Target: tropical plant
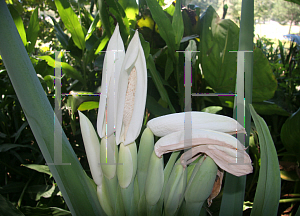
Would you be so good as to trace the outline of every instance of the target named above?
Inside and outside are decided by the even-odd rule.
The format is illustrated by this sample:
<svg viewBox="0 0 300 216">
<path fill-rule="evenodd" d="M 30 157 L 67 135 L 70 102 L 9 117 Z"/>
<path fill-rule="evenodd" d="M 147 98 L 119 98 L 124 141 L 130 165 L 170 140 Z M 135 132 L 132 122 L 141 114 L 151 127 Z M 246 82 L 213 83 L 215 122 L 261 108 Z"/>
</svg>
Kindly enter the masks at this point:
<svg viewBox="0 0 300 216">
<path fill-rule="evenodd" d="M 273 74 L 274 68 L 269 62 L 269 51 L 262 51 L 259 47 L 253 50 L 253 92 L 252 87 L 252 54 L 245 54 L 246 124 L 246 143 L 249 147 L 254 169 L 254 173 L 245 178 L 232 176 L 224 161 L 218 162 L 216 158 L 230 159 L 231 149 L 221 141 L 220 147 L 194 146 L 191 156 L 188 152 L 177 151 L 185 148 L 177 144 L 183 141 L 182 125 L 168 125 L 176 128 L 177 138 L 170 149 L 169 129 L 161 136 L 155 131 L 164 121 L 151 128 L 151 123 L 170 116 L 180 119 L 180 112 L 185 111 L 184 55 L 177 51 L 201 51 L 191 55 L 192 81 L 191 93 L 206 93 L 213 96 L 219 93 L 234 95 L 240 87 L 235 87 L 240 74 L 236 75 L 237 63 L 242 59 L 236 54 L 228 51 L 253 49 L 253 2 L 243 2 L 240 29 L 230 20 L 221 20 L 211 6 L 200 17 L 196 7 L 181 8 L 180 0 L 163 8 L 164 2 L 152 0 L 141 1 L 139 6 L 133 1 L 99 1 L 95 13 L 93 0 L 89 11 L 65 0 L 56 0 L 55 3 L 60 19 L 51 18 L 60 48 L 68 51 L 49 55 L 37 50 L 28 57 L 28 52 L 36 49 L 31 43 L 37 36 L 27 37 L 22 22 L 11 19 L 5 3 L 1 1 L 1 12 L 0 49 L 5 67 L 1 70 L 2 94 L 1 152 L 6 152 L 6 157 L 1 162 L 5 168 L 6 181 L 0 194 L 13 195 L 1 198 L 8 208 L 0 211 L 14 211 L 9 201 L 18 202 L 17 206 L 25 214 L 59 213 L 84 215 L 159 214 L 198 214 L 204 204 L 201 213 L 211 212 L 222 215 L 242 215 L 244 196 L 252 215 L 277 214 L 280 196 L 280 177 L 276 148 L 283 147 L 284 154 L 291 154 L 291 149 L 295 149 L 298 134 L 296 131 L 290 141 L 287 137 L 291 127 L 300 129 L 296 124 L 298 116 L 296 112 L 284 125 L 281 139 L 284 144 L 278 142 L 278 135 L 274 146 L 272 139 L 281 126 L 272 125 L 270 134 L 268 127 L 251 106 L 269 122 L 268 115 L 290 116 L 278 103 L 268 103 L 278 91 L 276 78 Z M 64 165 L 52 165 L 57 159 L 54 141 L 53 108 L 56 100 L 51 97 L 55 93 L 53 69 L 58 70 L 59 58 L 61 58 L 62 78 L 61 92 L 69 93 L 62 102 L 62 148 L 61 153 Z M 227 116 L 241 115 L 234 100 L 235 96 L 192 97 L 192 110 L 211 112 L 203 115 L 211 119 L 218 113 Z M 112 76 L 118 81 L 117 76 L 109 75 L 106 69 L 122 70 L 120 84 L 113 86 Z M 192 138 L 201 143 L 206 133 L 219 134 L 214 131 L 195 131 Z M 33 172 L 38 178 L 32 177 L 18 185 L 11 181 Z M 126 54 L 117 54 L 118 62 L 113 61 L 116 54 L 109 56 L 109 50 L 126 50 Z M 222 176 L 214 162 L 229 173 L 225 173 L 225 185 L 221 188 Z M 159 159 L 161 145 L 168 151 L 176 151 Z M 33 12 L 31 28 L 38 25 L 37 14 Z M 255 124 L 250 134 L 250 110 Z M 25 171 L 15 167 L 29 162 Z M 121 102 L 113 103 L 112 90 Z M 219 141 L 225 138 L 236 140 L 233 136 L 223 134 Z M 116 47 L 111 47 L 107 42 L 117 39 Z M 29 197 L 28 191 L 36 195 L 37 203 Z M 197 152 L 206 152 L 207 157 L 198 157 Z M 18 186 L 17 192 L 13 193 L 9 186 Z M 14 158 L 12 167 L 8 162 L 9 158 Z M 282 199 L 282 202 L 292 202 L 297 200 Z M 93 125 L 97 121 L 98 135 Z M 30 145 L 33 135 L 37 141 Z M 13 23 L 16 25 L 22 40 L 19 37 Z M 210 153 L 210 147 L 219 154 Z M 121 36 L 113 34 L 119 29 Z M 211 145 L 218 141 L 211 138 Z M 192 183 L 201 179 L 202 184 Z M 143 79 L 139 75 L 141 70 L 144 74 Z M 10 52 L 12 47 L 19 52 Z M 46 185 L 40 182 L 46 178 Z M 196 196 L 204 190 L 203 196 Z M 43 156 L 48 166 L 44 166 Z M 209 203 L 204 202 L 209 195 Z M 29 150 L 20 153 L 22 148 Z M 25 157 L 26 161 L 16 159 Z M 201 130 L 208 129 L 206 124 Z M 139 89 L 132 95 L 133 89 Z M 107 131 L 105 122 L 107 113 Z M 116 129 L 116 141 L 113 133 Z M 123 40 L 124 46 L 118 45 Z M 37 149 L 37 142 L 42 153 Z M 163 138 L 154 137 L 152 133 Z M 285 183 L 282 188 L 287 191 Z M 79 120 L 83 141 L 79 128 Z"/>
</svg>

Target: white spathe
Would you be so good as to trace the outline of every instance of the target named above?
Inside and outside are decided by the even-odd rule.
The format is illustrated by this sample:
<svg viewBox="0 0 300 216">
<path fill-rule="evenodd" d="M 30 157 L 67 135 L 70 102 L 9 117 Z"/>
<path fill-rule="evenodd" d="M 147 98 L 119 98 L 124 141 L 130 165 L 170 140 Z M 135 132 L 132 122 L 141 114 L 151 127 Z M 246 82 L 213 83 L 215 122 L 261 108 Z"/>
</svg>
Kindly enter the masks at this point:
<svg viewBox="0 0 300 216">
<path fill-rule="evenodd" d="M 124 46 L 119 30 L 119 25 L 117 24 L 115 28 L 114 32 L 108 44 L 104 59 L 103 66 L 102 76 L 101 91 L 98 111 L 97 126 L 97 130 L 101 139 L 106 136 L 108 137 L 114 133 L 116 123 L 117 101 L 118 101 L 117 94 L 118 85 L 121 68 L 125 57 L 125 51 Z M 106 133 L 106 119 L 107 121 L 107 134 Z M 107 114 L 107 119 L 105 118 Z"/>
<path fill-rule="evenodd" d="M 161 158 L 161 155 L 166 153 L 185 149 L 193 147 L 200 145 L 228 145 L 228 147 L 236 148 L 240 149 L 244 149 L 244 146 L 234 137 L 228 134 L 221 132 L 210 130 L 196 129 L 192 128 L 192 142 L 184 139 L 184 135 L 185 131 L 183 130 L 171 133 L 159 139 L 156 143 L 154 148 L 157 156 Z"/>
<path fill-rule="evenodd" d="M 234 175 L 238 176 L 245 175 L 252 172 L 253 170 L 250 157 L 246 152 L 243 145 L 234 137 L 229 134 L 245 133 L 245 129 L 235 120 L 229 117 L 220 115 L 201 112 L 191 112 L 192 121 L 191 124 L 192 128 L 189 132 L 184 130 L 185 112 L 158 117 L 149 121 L 147 125 L 156 136 L 162 136 L 156 143 L 154 149 L 157 156 L 160 157 L 165 153 L 187 149 L 191 149 L 182 154 L 180 161 L 183 167 L 185 167 L 197 158 L 203 153 L 211 157 L 220 168 Z M 185 138 L 185 135 L 192 138 L 188 139 Z"/>
<path fill-rule="evenodd" d="M 241 133 L 245 133 L 245 129 L 235 120 L 229 117 L 221 115 L 208 113 L 204 112 L 191 111 L 192 124 L 192 128 L 197 129 L 205 129 L 217 131 L 232 134 Z M 150 128 L 154 135 L 161 137 L 174 132 L 184 130 L 185 111 L 180 113 L 177 113 L 166 115 L 152 119 L 146 124 Z M 188 113 L 190 112 L 185 112 Z"/>
<path fill-rule="evenodd" d="M 78 110 L 79 116 L 80 126 L 84 144 L 87 157 L 91 172 L 94 181 L 98 186 L 102 184 L 102 176 L 103 176 L 100 164 L 100 143 L 96 132 L 92 124 L 88 118 L 82 113 Z"/>
<path fill-rule="evenodd" d="M 138 136 L 141 130 L 145 108 L 147 91 L 147 72 L 146 61 L 144 56 L 144 52 L 140 41 L 138 31 L 136 31 L 127 49 L 121 70 L 119 79 L 117 96 L 118 100 L 117 110 L 116 133 L 116 140 L 117 144 L 123 143 L 125 146 L 129 144 L 134 142 Z"/>
</svg>

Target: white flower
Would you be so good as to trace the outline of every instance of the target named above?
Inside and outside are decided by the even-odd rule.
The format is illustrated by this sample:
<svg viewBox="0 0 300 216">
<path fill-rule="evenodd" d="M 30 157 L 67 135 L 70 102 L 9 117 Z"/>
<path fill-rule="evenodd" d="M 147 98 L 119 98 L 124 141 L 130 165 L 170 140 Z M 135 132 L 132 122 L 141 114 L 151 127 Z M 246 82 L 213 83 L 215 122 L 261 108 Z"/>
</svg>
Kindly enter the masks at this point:
<svg viewBox="0 0 300 216">
<path fill-rule="evenodd" d="M 185 113 L 180 113 L 163 116 L 150 120 L 147 125 L 156 136 L 164 136 L 155 143 L 155 154 L 159 157 L 166 153 L 191 148 L 190 150 L 184 153 L 181 157 L 181 164 L 185 167 L 201 155 L 198 153 L 205 153 L 211 157 L 219 167 L 232 174 L 238 176 L 245 175 L 252 172 L 251 160 L 248 154 L 245 152 L 244 147 L 237 139 L 228 134 L 245 133 L 244 128 L 235 120 L 225 116 L 201 112 L 191 112 L 192 120 L 191 140 L 185 140 L 184 121 L 184 117 Z"/>
<path fill-rule="evenodd" d="M 141 130 L 145 108 L 147 91 L 147 74 L 146 61 L 144 56 L 144 52 L 139 39 L 138 31 L 137 30 L 131 41 L 126 52 L 120 75 L 118 87 L 118 92 L 117 96 L 118 100 L 117 110 L 116 133 L 116 140 L 117 144 L 123 143 L 125 146 L 129 144 L 134 142 L 138 136 Z"/>
<path fill-rule="evenodd" d="M 111 38 L 108 44 L 103 64 L 101 92 L 98 111 L 97 126 L 97 130 L 100 138 L 107 137 L 111 136 L 114 132 L 114 128 L 116 124 L 117 100 L 118 102 L 117 94 L 117 90 L 121 68 L 124 60 L 125 55 L 125 51 L 122 39 L 119 30 L 119 26 L 117 25 Z M 107 123 L 107 134 L 106 131 L 106 121 Z"/>
</svg>

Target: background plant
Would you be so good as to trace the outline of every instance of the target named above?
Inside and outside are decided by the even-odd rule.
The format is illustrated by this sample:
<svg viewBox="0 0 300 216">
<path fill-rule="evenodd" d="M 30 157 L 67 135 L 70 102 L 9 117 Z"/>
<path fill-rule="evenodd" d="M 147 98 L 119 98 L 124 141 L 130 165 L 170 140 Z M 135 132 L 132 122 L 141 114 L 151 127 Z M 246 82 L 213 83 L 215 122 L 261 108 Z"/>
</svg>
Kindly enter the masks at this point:
<svg viewBox="0 0 300 216">
<path fill-rule="evenodd" d="M 145 123 L 151 118 L 165 114 L 183 111 L 184 103 L 184 91 L 183 76 L 184 56 L 174 51 L 188 49 L 201 51 L 192 58 L 193 84 L 192 93 L 235 92 L 236 55 L 225 51 L 230 50 L 238 50 L 239 27 L 230 20 L 223 20 L 218 17 L 214 9 L 210 6 L 201 17 L 195 7 L 180 9 L 182 20 L 178 17 L 174 4 L 164 10 L 151 10 L 152 1 L 146 1 L 138 6 L 134 1 L 102 1 L 99 5 L 92 1 L 89 9 L 82 7 L 86 2 L 70 2 L 71 10 L 67 10 L 61 5 L 70 4 L 66 1 L 58 1 L 40 4 L 40 11 L 53 10 L 60 19 L 50 18 L 49 22 L 34 15 L 33 11 L 20 10 L 20 4 L 16 0 L 10 8 L 18 13 L 12 13 L 13 17 L 22 17 L 22 22 L 15 22 L 22 39 L 22 31 L 27 50 L 37 75 L 50 102 L 54 106 L 54 88 L 53 83 L 54 55 L 37 46 L 28 50 L 28 45 L 30 20 L 35 20 L 33 26 L 40 26 L 40 30 L 32 37 L 45 43 L 52 41 L 49 50 L 69 50 L 62 57 L 63 67 L 62 92 L 87 93 L 99 93 L 100 80 L 104 53 L 99 52 L 104 50 L 116 23 L 120 23 L 120 30 L 126 47 L 135 29 L 139 30 L 147 62 L 149 80 Z M 279 207 L 279 213 L 292 206 L 295 213 L 299 194 L 298 178 L 299 161 L 295 156 L 300 152 L 295 147 L 299 129 L 297 123 L 299 104 L 299 62 L 297 46 L 291 43 L 290 48 L 286 49 L 280 42 L 277 48 L 264 39 L 254 45 L 253 105 L 255 109 L 267 121 L 280 161 L 288 161 L 290 166 L 284 165 L 281 172 L 282 182 L 281 195 L 293 194 L 293 199 L 283 200 Z M 40 214 L 45 211 L 49 214 L 68 214 L 66 205 L 47 167 L 42 166 L 45 162 L 31 131 L 2 61 L 1 62 L 1 141 L 1 175 L 5 177 L 1 181 L 1 194 L 15 205 L 25 214 Z M 90 175 L 79 129 L 76 110 L 88 110 L 86 114 L 92 122 L 96 123 L 96 108 L 99 100 L 98 96 L 64 96 L 63 101 L 63 128 L 84 170 Z M 233 98 L 225 97 L 193 97 L 192 109 L 222 114 L 232 116 Z M 261 155 L 255 127 L 250 142 L 250 152 L 256 171 L 247 177 L 245 200 L 252 202 L 256 189 Z M 222 191 L 220 196 L 215 199 L 210 211 L 217 215 L 220 207 Z M 63 15 L 73 16 L 73 20 L 64 20 Z M 20 166 L 22 164 L 31 164 L 30 169 Z M 295 130 L 293 137 L 286 135 L 291 133 L 291 127 Z M 79 31 L 81 36 L 71 27 L 72 23 Z M 224 79 L 218 79 L 220 70 Z M 172 35 L 171 27 L 178 35 Z M 295 112 L 287 121 L 288 115 Z M 35 4 L 28 2 L 34 9 Z M 48 38 L 44 38 L 47 32 Z"/>
</svg>

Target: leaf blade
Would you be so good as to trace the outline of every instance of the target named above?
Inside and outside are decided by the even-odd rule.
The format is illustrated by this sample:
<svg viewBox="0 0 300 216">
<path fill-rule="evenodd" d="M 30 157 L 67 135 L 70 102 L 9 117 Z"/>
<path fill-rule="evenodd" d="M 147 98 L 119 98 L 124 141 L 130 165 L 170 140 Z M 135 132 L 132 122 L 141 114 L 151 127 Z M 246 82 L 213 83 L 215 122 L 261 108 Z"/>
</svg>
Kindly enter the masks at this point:
<svg viewBox="0 0 300 216">
<path fill-rule="evenodd" d="M 250 111 L 256 127 L 257 129 L 260 143 L 261 157 L 261 165 L 259 173 L 259 177 L 258 181 L 252 209 L 251 215 L 276 215 L 277 213 L 280 198 L 281 186 L 281 182 L 279 165 L 276 150 L 270 133 L 267 125 L 263 119 L 256 113 L 252 105 L 250 105 Z"/>
<path fill-rule="evenodd" d="M 55 4 L 57 8 L 59 14 L 64 24 L 68 30 L 71 34 L 74 42 L 77 47 L 82 50 L 85 48 L 85 38 L 84 33 L 77 16 L 76 15 L 72 9 L 68 1 L 66 0 L 55 0 Z"/>
</svg>

